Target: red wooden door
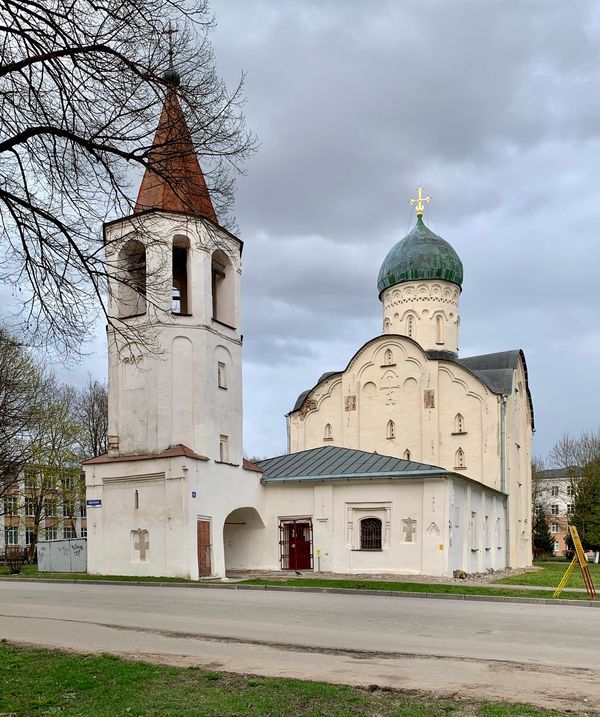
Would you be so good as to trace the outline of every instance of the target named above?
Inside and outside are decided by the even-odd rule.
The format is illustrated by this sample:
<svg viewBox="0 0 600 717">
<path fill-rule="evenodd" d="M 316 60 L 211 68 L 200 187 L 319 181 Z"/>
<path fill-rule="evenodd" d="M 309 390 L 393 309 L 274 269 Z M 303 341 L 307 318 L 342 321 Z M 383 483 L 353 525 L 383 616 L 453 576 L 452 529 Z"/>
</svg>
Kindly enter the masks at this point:
<svg viewBox="0 0 600 717">
<path fill-rule="evenodd" d="M 288 522 L 282 525 L 282 530 L 283 534 L 281 543 L 282 547 L 282 568 L 293 570 L 308 570 L 312 569 L 312 526 L 310 521 L 302 522 Z"/>
<path fill-rule="evenodd" d="M 206 577 L 211 575 L 211 553 L 210 530 L 210 521 L 202 520 L 197 520 L 197 543 L 198 561 L 199 577 Z"/>
</svg>

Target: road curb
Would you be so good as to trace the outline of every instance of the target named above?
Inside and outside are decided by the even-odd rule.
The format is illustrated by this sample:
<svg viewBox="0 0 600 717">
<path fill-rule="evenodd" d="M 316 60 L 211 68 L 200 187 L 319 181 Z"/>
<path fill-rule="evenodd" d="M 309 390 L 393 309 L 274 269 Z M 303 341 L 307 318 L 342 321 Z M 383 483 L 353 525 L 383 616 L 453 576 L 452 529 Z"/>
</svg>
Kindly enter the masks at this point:
<svg viewBox="0 0 600 717">
<path fill-rule="evenodd" d="M 47 583 L 89 585 L 134 586 L 160 587 L 165 588 L 183 588 L 229 590 L 245 590 L 291 592 L 345 594 L 350 595 L 368 595 L 388 597 L 433 599 L 526 604 L 535 604 L 559 606 L 600 607 L 600 601 L 520 597 L 446 593 L 434 593 L 410 591 L 357 589 L 351 588 L 319 587 L 275 585 L 258 585 L 237 583 L 179 582 L 98 580 L 0 577 L 0 583 Z"/>
</svg>

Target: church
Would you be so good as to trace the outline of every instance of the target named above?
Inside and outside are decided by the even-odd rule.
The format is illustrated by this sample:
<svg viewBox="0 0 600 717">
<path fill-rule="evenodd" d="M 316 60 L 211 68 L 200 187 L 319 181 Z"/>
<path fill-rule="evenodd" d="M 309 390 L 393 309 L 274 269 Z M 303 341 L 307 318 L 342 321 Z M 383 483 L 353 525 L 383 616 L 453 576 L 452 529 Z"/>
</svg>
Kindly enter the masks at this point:
<svg viewBox="0 0 600 717">
<path fill-rule="evenodd" d="M 464 266 L 450 244 L 429 230 L 422 219 L 427 198 L 419 187 L 414 229 L 391 249 L 382 264 L 376 285 L 383 310 L 382 333 L 359 348 L 343 370 L 324 373 L 315 385 L 300 395 L 288 416 L 288 453 L 253 464 L 243 458 L 242 413 L 242 338 L 240 330 L 240 291 L 242 242 L 219 224 L 177 95 L 177 75 L 172 71 L 149 162 L 132 214 L 104 225 L 104 243 L 109 276 L 109 453 L 85 462 L 88 515 L 88 573 L 170 577 L 225 577 L 227 570 L 293 570 L 341 573 L 451 575 L 456 569 L 470 572 L 531 565 L 531 447 L 534 419 L 524 352 L 517 350 L 471 357 L 459 357 L 460 298 Z"/>
</svg>

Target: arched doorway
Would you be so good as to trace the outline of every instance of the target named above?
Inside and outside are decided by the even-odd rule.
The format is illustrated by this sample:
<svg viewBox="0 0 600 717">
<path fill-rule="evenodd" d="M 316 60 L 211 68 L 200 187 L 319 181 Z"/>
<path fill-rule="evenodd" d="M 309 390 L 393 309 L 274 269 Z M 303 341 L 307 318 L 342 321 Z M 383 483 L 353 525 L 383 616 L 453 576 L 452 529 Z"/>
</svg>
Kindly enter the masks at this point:
<svg viewBox="0 0 600 717">
<path fill-rule="evenodd" d="M 244 507 L 233 510 L 224 521 L 223 533 L 225 566 L 225 570 L 235 570 L 260 567 L 261 563 L 261 548 L 263 540 L 265 526 L 257 510 L 251 507 Z"/>
</svg>

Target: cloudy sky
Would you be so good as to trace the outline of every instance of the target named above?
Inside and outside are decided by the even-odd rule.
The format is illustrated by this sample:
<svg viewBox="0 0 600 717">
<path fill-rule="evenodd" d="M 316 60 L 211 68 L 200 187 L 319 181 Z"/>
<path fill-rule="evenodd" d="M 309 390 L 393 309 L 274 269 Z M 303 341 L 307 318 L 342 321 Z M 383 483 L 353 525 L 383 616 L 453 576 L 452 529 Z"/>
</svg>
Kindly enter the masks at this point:
<svg viewBox="0 0 600 717">
<path fill-rule="evenodd" d="M 244 243 L 243 308 L 246 453 L 263 457 L 285 451 L 285 416 L 301 391 L 313 385 L 323 371 L 341 369 L 362 343 L 381 332 L 381 308 L 376 289 L 377 272 L 388 250 L 409 231 L 413 219 L 408 202 L 420 181 L 433 198 L 425 222 L 454 246 L 463 261 L 465 276 L 461 305 L 461 356 L 523 347 L 527 357 L 537 423 L 534 452 L 544 455 L 563 432 L 600 426 L 600 204 L 600 3 L 589 0 L 375 0 L 212 0 L 218 26 L 214 39 L 218 70 L 231 86 L 246 71 L 247 121 L 262 143 L 237 188 L 236 217 Z"/>
</svg>

